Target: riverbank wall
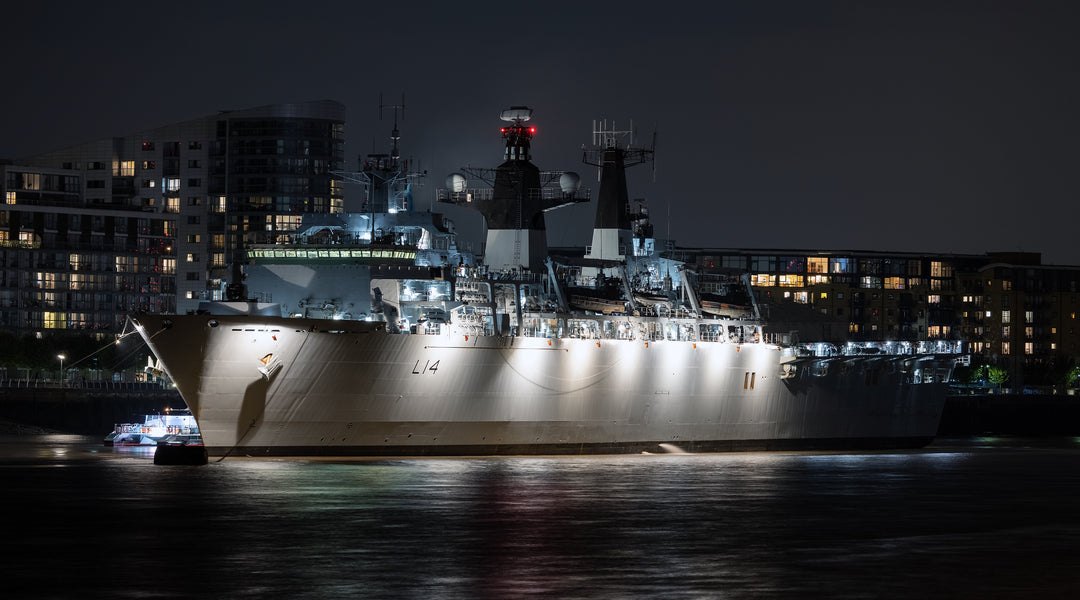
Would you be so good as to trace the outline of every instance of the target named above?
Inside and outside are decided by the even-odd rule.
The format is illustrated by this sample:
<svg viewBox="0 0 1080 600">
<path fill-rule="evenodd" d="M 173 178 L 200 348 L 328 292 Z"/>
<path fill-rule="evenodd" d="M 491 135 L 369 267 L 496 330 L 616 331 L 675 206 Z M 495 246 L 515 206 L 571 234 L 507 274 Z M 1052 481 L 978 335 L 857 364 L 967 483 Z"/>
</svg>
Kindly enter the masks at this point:
<svg viewBox="0 0 1080 600">
<path fill-rule="evenodd" d="M 939 437 L 953 437 L 981 435 L 1034 436 L 1080 436 L 1080 396 L 1057 394 L 986 394 L 982 395 L 957 395 L 947 397 L 938 433 Z"/>
<path fill-rule="evenodd" d="M 95 390 L 52 387 L 48 388 L 0 388 L 0 420 L 65 433 L 84 435 L 101 435 L 103 439 L 119 423 L 143 423 L 145 415 L 163 413 L 167 409 L 184 409 L 186 405 L 177 391 L 150 387 L 138 390 L 102 389 Z"/>
</svg>

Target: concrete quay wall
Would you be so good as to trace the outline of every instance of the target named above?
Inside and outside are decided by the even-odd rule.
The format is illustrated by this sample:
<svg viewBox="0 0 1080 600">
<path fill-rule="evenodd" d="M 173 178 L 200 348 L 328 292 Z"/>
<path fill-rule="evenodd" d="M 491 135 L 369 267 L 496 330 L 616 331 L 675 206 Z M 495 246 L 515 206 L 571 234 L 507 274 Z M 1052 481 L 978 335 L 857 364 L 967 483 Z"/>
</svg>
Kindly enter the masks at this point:
<svg viewBox="0 0 1080 600">
<path fill-rule="evenodd" d="M 987 394 L 983 395 L 959 395 L 947 397 L 938 434 L 939 437 L 984 435 L 1031 436 L 1080 436 L 1080 396 L 1043 394 Z"/>
<path fill-rule="evenodd" d="M 132 391 L 74 389 L 58 388 L 0 388 L 0 419 L 25 426 L 38 427 L 65 433 L 84 435 L 101 435 L 103 439 L 118 423 L 142 423 L 146 414 L 162 413 L 166 409 L 182 409 L 187 407 L 177 391 L 164 389 Z"/>
</svg>

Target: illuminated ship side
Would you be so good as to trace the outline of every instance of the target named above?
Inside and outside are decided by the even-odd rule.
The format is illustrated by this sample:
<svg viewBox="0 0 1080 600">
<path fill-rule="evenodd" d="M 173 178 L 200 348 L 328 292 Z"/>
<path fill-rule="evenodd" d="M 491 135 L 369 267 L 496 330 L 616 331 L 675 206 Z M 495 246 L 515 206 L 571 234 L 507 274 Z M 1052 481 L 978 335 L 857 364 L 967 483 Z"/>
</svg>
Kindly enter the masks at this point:
<svg viewBox="0 0 1080 600">
<path fill-rule="evenodd" d="M 616 255 L 595 247 L 582 257 L 553 257 L 541 263 L 536 253 L 546 253 L 542 213 L 584 199 L 571 178 L 541 173 L 529 164 L 525 108 L 507 112 L 513 127 L 503 129 L 508 158 L 494 173 L 491 193 L 475 193 L 454 176 L 441 200 L 474 206 L 489 220 L 488 254 L 495 262 L 477 267 L 447 265 L 422 277 L 381 268 L 372 275 L 373 305 L 384 306 L 380 321 L 243 314 L 136 315 L 133 320 L 196 417 L 210 456 L 337 455 L 373 456 L 622 453 L 636 452 L 919 447 L 934 438 L 944 403 L 944 387 L 961 348 L 954 344 L 884 344 L 835 347 L 767 336 L 754 309 L 714 302 L 711 311 L 693 290 L 693 273 L 653 252 L 629 219 L 597 217 L 593 244 L 624 248 Z M 631 148 L 610 137 L 600 139 L 601 186 L 597 209 L 617 215 L 626 201 L 624 171 Z M 564 180 L 558 192 L 544 192 L 547 181 Z"/>
</svg>

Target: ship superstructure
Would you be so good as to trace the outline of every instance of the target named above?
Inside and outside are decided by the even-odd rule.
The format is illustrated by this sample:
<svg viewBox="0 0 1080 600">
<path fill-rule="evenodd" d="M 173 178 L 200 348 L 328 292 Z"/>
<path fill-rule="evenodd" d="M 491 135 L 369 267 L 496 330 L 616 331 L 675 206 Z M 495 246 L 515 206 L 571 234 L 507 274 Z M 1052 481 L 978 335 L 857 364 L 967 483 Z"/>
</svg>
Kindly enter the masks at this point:
<svg viewBox="0 0 1080 600">
<path fill-rule="evenodd" d="M 458 247 L 454 222 L 444 215 L 416 209 L 412 196 L 425 173 L 409 169 L 409 161 L 401 158 L 399 144 L 401 138 L 396 111 L 388 152 L 361 156 L 358 171 L 337 173 L 345 181 L 361 186 L 364 195 L 363 212 L 303 215 L 298 227 L 274 244 L 248 245 L 242 279 L 242 302 L 205 303 L 200 310 L 214 314 L 258 313 L 262 315 L 347 320 L 390 320 L 411 319 L 414 325 L 424 314 L 449 310 L 445 303 L 451 297 L 448 283 L 443 276 L 444 269 L 476 267 L 474 254 Z M 395 283 L 386 289 L 371 286 L 371 280 L 391 279 Z"/>
<path fill-rule="evenodd" d="M 541 172 L 531 161 L 530 144 L 537 130 L 528 123 L 532 115 L 532 108 L 516 106 L 503 111 L 499 118 L 506 123 L 500 130 L 505 143 L 504 162 L 494 170 L 463 168 L 464 172 L 490 184 L 490 188 L 470 188 L 465 174 L 457 173 L 450 175 L 448 189 L 440 194 L 439 200 L 473 208 L 483 215 L 487 228 L 484 257 L 484 264 L 491 272 L 520 271 L 542 272 L 547 255 L 546 225 L 544 216 L 546 212 L 576 203 L 588 201 L 588 195 L 579 189 L 580 177 L 574 172 Z"/>
<path fill-rule="evenodd" d="M 917 447 L 934 437 L 944 402 L 944 386 L 962 349 L 957 343 L 832 346 L 765 334 L 751 295 L 745 306 L 702 297 L 694 287 L 694 273 L 656 251 L 643 210 L 633 211 L 626 195 L 625 168 L 635 149 L 608 135 L 599 144 L 600 191 L 593 245 L 584 257 L 545 256 L 543 213 L 588 197 L 568 172 L 545 175 L 530 162 L 531 109 L 515 107 L 504 113 L 505 160 L 488 178 L 491 190 L 469 189 L 463 175 L 451 176 L 439 199 L 477 208 L 489 226 L 484 262 L 473 265 L 440 254 L 440 265 L 397 264 L 370 246 L 370 310 L 269 316 L 250 310 L 245 314 L 140 315 L 133 319 L 197 418 L 210 455 L 471 455 L 656 452 L 673 447 L 688 451 L 808 448 Z M 266 249 L 288 255 L 300 247 Z"/>
</svg>

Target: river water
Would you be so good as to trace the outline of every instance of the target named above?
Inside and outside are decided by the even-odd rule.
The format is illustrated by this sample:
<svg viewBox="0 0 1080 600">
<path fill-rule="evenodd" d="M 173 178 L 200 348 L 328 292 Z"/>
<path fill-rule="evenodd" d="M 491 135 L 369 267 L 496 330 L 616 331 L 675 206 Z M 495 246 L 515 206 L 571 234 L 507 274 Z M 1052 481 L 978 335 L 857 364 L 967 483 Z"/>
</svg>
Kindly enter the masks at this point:
<svg viewBox="0 0 1080 600">
<path fill-rule="evenodd" d="M 866 453 L 751 453 L 588 457 L 373 460 L 227 459 L 200 467 L 153 465 L 153 450 L 103 448 L 100 438 L 44 435 L 0 438 L 0 481 L 5 529 L 4 598 L 1080 598 L 1080 439 L 943 439 L 922 450 Z"/>
</svg>

